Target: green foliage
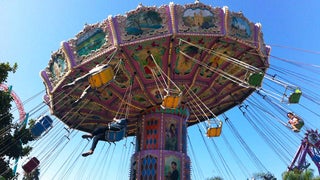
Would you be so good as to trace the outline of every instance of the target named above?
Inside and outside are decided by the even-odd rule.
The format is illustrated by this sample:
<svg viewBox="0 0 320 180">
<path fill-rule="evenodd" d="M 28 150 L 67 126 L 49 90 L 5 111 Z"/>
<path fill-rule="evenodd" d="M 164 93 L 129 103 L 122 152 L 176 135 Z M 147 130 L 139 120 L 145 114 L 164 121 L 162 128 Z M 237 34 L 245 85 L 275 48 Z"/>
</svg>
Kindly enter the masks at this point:
<svg viewBox="0 0 320 180">
<path fill-rule="evenodd" d="M 7 76 L 8 78 L 8 73 L 11 72 L 15 73 L 17 69 L 18 66 L 16 62 L 13 66 L 12 68 L 8 62 L 6 63 L 0 63 L 0 83 L 6 82 Z"/>
<path fill-rule="evenodd" d="M 30 131 L 25 127 L 19 128 L 16 124 L 12 124 L 13 116 L 10 112 L 11 108 L 11 104 L 13 100 L 9 92 L 0 91 L 0 147 L 0 175 L 6 179 L 12 179 L 14 175 L 10 165 L 14 163 L 10 162 L 14 159 L 28 155 L 32 149 L 31 147 L 27 146 L 27 143 L 33 140 Z M 17 68 L 17 64 L 14 64 L 12 68 L 8 63 L 0 63 L 0 83 L 6 82 L 9 72 L 15 72 Z"/>
<path fill-rule="evenodd" d="M 314 177 L 314 170 L 312 169 L 307 169 L 302 172 L 298 171 L 299 170 L 293 171 L 287 171 L 283 173 L 282 172 L 282 176 L 283 180 L 320 180 L 320 177 Z"/>
<path fill-rule="evenodd" d="M 11 179 L 13 176 L 13 172 L 11 168 L 10 169 L 9 164 L 7 161 L 6 162 L 4 158 L 0 158 L 0 174 L 7 179 Z"/>
<path fill-rule="evenodd" d="M 39 180 L 40 171 L 38 168 L 36 169 L 32 172 L 30 174 L 26 174 L 23 178 L 23 180 Z"/>
<path fill-rule="evenodd" d="M 0 129 L 6 128 L 5 127 L 9 124 L 10 124 L 13 118 L 12 114 L 10 113 L 9 112 L 11 108 L 11 102 L 13 99 L 9 93 L 8 92 L 0 91 L 0 121 Z"/>
</svg>

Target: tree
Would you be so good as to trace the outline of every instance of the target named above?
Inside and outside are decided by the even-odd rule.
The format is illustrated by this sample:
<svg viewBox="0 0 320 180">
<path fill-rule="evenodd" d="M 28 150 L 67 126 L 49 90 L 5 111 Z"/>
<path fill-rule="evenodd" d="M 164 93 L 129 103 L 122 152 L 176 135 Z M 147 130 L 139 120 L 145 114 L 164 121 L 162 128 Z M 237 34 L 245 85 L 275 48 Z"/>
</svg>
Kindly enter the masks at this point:
<svg viewBox="0 0 320 180">
<path fill-rule="evenodd" d="M 0 175 L 7 179 L 11 179 L 14 175 L 12 167 L 10 167 L 11 161 L 20 157 L 28 155 L 32 148 L 26 144 L 33 139 L 30 132 L 25 126 L 20 128 L 12 122 L 14 116 L 10 113 L 11 107 L 11 103 L 13 99 L 10 94 L 10 92 L 0 91 L 0 151 Z M 0 63 L 0 83 L 4 83 L 7 82 L 7 78 L 10 72 L 14 73 L 17 69 L 17 65 L 16 63 L 11 67 L 9 63 Z"/>
<path fill-rule="evenodd" d="M 255 173 L 253 178 L 256 180 L 276 180 L 276 179 L 273 174 L 272 174 L 269 172 L 266 173 L 262 172 L 260 173 Z"/>
<path fill-rule="evenodd" d="M 282 172 L 282 176 L 283 180 L 318 180 L 320 179 L 319 175 L 318 177 L 314 177 L 314 170 L 312 169 L 307 169 L 302 172 L 298 170 L 294 171 L 287 171 L 283 173 Z"/>
<path fill-rule="evenodd" d="M 8 62 L 6 63 L 0 63 L 0 83 L 6 82 L 6 80 L 8 76 L 9 72 L 13 71 L 11 72 L 15 73 L 17 69 L 17 67 L 18 67 L 16 63 L 15 63 L 12 68 Z"/>
<path fill-rule="evenodd" d="M 40 172 L 39 168 L 36 169 L 29 174 L 25 175 L 23 178 L 23 180 L 39 180 L 39 176 Z"/>
</svg>

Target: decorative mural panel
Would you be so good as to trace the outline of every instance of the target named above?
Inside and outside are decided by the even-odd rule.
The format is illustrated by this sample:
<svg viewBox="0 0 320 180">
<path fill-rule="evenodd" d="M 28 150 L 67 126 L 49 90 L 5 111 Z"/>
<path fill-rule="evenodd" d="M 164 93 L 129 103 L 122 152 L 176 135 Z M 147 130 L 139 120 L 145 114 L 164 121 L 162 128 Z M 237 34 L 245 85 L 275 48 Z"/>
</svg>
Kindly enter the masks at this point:
<svg viewBox="0 0 320 180">
<path fill-rule="evenodd" d="M 195 64 L 195 62 L 190 59 L 186 58 L 184 55 L 180 54 L 179 55 L 177 58 L 174 71 L 176 74 L 183 75 L 189 74 L 192 70 Z M 189 56 L 196 59 L 199 59 L 199 55 L 198 53 L 199 49 L 193 46 L 186 46 L 184 47 L 180 47 L 180 50 L 185 53 Z"/>
<path fill-rule="evenodd" d="M 159 40 L 158 42 L 154 41 L 146 41 L 145 43 L 137 45 L 133 45 L 127 48 L 131 55 L 134 60 L 133 64 L 138 66 L 138 68 L 145 78 L 150 79 L 152 78 L 152 69 L 157 69 L 157 67 L 155 63 L 161 68 L 163 67 L 163 58 L 165 51 L 166 53 L 166 47 L 162 44 L 164 44 L 164 40 Z M 154 61 L 151 56 L 151 54 L 154 58 Z"/>
<path fill-rule="evenodd" d="M 97 98 L 99 98 L 101 100 L 106 101 L 112 98 L 113 96 L 113 92 L 108 89 L 107 89 L 104 87 L 100 87 L 96 89 L 96 93 L 95 93 Z"/>
<path fill-rule="evenodd" d="M 152 155 L 148 155 L 143 158 L 142 157 L 141 170 L 141 180 L 155 180 L 157 177 L 157 170 L 158 164 L 157 166 L 158 158 Z"/>
<path fill-rule="evenodd" d="M 122 88 L 126 88 L 129 87 L 132 79 L 132 75 L 127 70 L 125 66 L 125 60 L 120 59 L 116 59 L 111 61 L 110 60 L 110 64 L 113 68 L 115 73 L 114 78 L 114 83 L 118 86 Z"/>
<path fill-rule="evenodd" d="M 177 119 L 166 118 L 165 121 L 166 125 L 165 130 L 165 150 L 178 151 L 178 138 L 179 140 L 178 134 L 179 128 L 179 124 Z"/>
<path fill-rule="evenodd" d="M 165 157 L 164 175 L 166 179 L 172 179 L 179 180 L 181 177 L 181 162 L 180 158 L 174 155 L 169 155 Z"/>
<path fill-rule="evenodd" d="M 214 15 L 209 10 L 197 8 L 198 9 L 186 9 L 183 14 L 183 19 L 184 25 L 191 27 L 197 27 L 197 29 L 201 28 L 202 29 L 207 29 L 213 27 L 215 27 L 215 25 L 213 21 L 214 19 Z"/>
<path fill-rule="evenodd" d="M 184 6 L 186 7 L 180 6 L 176 6 L 176 9 L 178 17 L 177 17 L 179 24 L 178 23 L 179 28 L 179 32 L 184 33 L 209 33 L 215 32 L 217 36 L 218 35 L 222 33 L 223 12 L 222 9 L 218 8 L 213 8 L 200 3 L 197 4 L 192 4 Z"/>
<path fill-rule="evenodd" d="M 147 150 L 153 149 L 157 149 L 159 146 L 159 138 L 160 122 L 158 118 L 151 118 L 147 120 L 146 121 L 144 125 L 145 126 L 144 131 L 144 144 L 143 149 L 149 149 Z"/>
<path fill-rule="evenodd" d="M 141 11 L 136 14 L 131 14 L 127 16 L 127 19 L 126 26 L 125 30 L 128 35 L 134 35 L 136 36 L 145 33 L 145 34 L 156 29 L 158 29 L 162 27 L 162 18 L 161 18 L 159 13 L 153 10 L 148 10 L 150 11 Z"/>
<path fill-rule="evenodd" d="M 54 84 L 56 84 L 59 79 L 63 77 L 68 70 L 68 65 L 66 61 L 66 57 L 63 51 L 60 48 L 60 50 L 53 54 L 49 63 L 47 71 L 48 71 L 50 80 Z"/>
<path fill-rule="evenodd" d="M 136 92 L 138 93 L 133 94 L 132 99 L 134 101 L 136 101 L 136 103 L 144 105 L 148 104 L 148 99 L 145 95 L 145 94 L 140 91 Z"/>
<path fill-rule="evenodd" d="M 235 38 L 239 38 L 245 43 L 249 44 L 253 46 L 256 46 L 255 41 L 256 34 L 255 30 L 255 26 L 253 23 L 249 22 L 247 18 L 244 17 L 242 13 L 234 13 L 232 12 L 227 15 L 229 15 L 227 19 L 228 23 L 228 35 Z"/>
<path fill-rule="evenodd" d="M 121 30 L 121 42 L 126 43 L 130 43 L 130 41 L 142 38 L 151 37 L 157 34 L 157 33 L 166 34 L 169 32 L 168 25 L 169 21 L 168 20 L 168 10 L 167 6 L 163 6 L 159 8 L 152 7 L 148 7 L 140 6 L 134 11 L 127 13 L 127 17 L 125 18 L 122 16 L 117 16 L 116 19 Z"/>
<path fill-rule="evenodd" d="M 233 16 L 232 18 L 231 16 L 231 31 L 236 31 L 235 35 L 242 38 L 247 38 L 251 36 L 252 34 L 252 32 L 250 28 L 249 24 L 244 18 L 238 17 Z"/>
<path fill-rule="evenodd" d="M 98 54 L 102 53 L 103 50 L 107 49 L 112 45 L 109 39 L 109 32 L 107 29 L 108 25 L 109 26 L 105 20 L 104 22 L 91 25 L 85 24 L 85 26 L 83 30 L 76 35 L 76 38 L 68 40 L 68 45 L 74 50 L 69 52 L 74 54 L 69 55 L 73 57 L 76 65 L 80 64 L 88 60 L 88 58 L 96 56 Z"/>
<path fill-rule="evenodd" d="M 106 41 L 105 37 L 106 35 L 101 28 L 95 28 L 97 29 L 93 29 L 83 34 L 77 39 L 76 44 L 76 50 L 78 55 L 81 56 L 87 55 L 93 51 L 94 51 L 100 48 Z"/>
</svg>

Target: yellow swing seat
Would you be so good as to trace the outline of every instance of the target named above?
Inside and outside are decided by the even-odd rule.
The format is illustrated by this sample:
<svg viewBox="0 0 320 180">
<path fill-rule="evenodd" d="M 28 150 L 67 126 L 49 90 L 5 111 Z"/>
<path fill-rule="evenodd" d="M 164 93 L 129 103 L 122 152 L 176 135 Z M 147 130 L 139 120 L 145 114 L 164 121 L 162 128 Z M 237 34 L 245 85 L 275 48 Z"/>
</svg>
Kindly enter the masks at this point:
<svg viewBox="0 0 320 180">
<path fill-rule="evenodd" d="M 93 88 L 98 88 L 108 83 L 112 80 L 113 80 L 114 76 L 114 72 L 111 66 L 107 66 L 107 67 L 93 74 L 89 77 L 89 83 L 92 89 Z"/>
<path fill-rule="evenodd" d="M 207 131 L 207 136 L 210 137 L 217 137 L 221 135 L 222 127 L 222 123 L 221 121 L 217 127 L 209 127 Z"/>
<path fill-rule="evenodd" d="M 182 93 L 179 91 L 169 90 L 165 89 L 164 91 L 168 92 L 166 93 L 168 94 L 164 96 L 161 106 L 164 109 L 168 108 L 171 109 L 176 109 L 179 105 L 181 101 L 182 97 Z"/>
</svg>

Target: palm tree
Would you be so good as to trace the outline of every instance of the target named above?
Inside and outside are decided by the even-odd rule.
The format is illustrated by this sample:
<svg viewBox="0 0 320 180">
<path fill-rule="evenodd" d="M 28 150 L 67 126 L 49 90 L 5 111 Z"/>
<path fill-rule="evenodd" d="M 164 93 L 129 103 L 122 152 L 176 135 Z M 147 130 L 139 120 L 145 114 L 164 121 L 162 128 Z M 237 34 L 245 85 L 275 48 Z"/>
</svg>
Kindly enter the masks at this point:
<svg viewBox="0 0 320 180">
<path fill-rule="evenodd" d="M 306 170 L 302 172 L 296 171 L 287 171 L 282 174 L 282 176 L 283 180 L 312 180 L 319 179 L 319 177 L 314 178 L 314 170 L 312 169 L 306 169 Z"/>
</svg>

